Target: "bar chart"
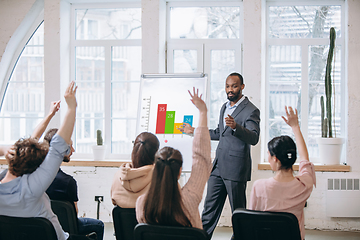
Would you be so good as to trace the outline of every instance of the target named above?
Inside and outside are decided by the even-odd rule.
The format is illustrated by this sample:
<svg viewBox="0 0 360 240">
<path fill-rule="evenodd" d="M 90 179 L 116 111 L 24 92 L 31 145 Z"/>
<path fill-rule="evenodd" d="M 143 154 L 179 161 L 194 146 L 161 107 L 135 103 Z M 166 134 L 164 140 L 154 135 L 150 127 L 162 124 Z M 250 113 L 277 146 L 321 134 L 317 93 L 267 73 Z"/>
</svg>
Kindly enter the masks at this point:
<svg viewBox="0 0 360 240">
<path fill-rule="evenodd" d="M 156 124 L 156 128 L 155 133 L 158 134 L 183 134 L 182 132 L 177 129 L 184 123 L 189 123 L 192 127 L 193 119 L 193 115 L 184 115 L 183 117 L 183 121 L 178 123 L 175 122 L 176 111 L 167 111 L 167 104 L 158 104 L 157 111 Z"/>
<path fill-rule="evenodd" d="M 136 120 L 137 130 L 137 134 L 144 132 L 155 133 L 160 143 L 160 148 L 169 146 L 179 150 L 183 157 L 183 170 L 187 171 L 191 170 L 192 162 L 192 146 L 193 136 L 191 135 L 182 133 L 178 128 L 182 128 L 183 123 L 187 123 L 196 129 L 199 119 L 199 112 L 192 102 L 189 93 L 195 87 L 202 94 L 205 101 L 206 97 L 207 76 L 181 77 L 172 75 L 168 77 L 159 75 L 142 77 L 141 82 L 141 86 L 139 96 L 137 122 Z"/>
</svg>

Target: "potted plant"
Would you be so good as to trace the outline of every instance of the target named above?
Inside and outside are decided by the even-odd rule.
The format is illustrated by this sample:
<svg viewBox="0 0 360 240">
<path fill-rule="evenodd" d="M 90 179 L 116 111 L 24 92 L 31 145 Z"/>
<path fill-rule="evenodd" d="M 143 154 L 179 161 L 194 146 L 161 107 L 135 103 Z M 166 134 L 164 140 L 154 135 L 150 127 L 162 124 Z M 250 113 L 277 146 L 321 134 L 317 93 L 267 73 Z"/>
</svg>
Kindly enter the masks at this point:
<svg viewBox="0 0 360 240">
<path fill-rule="evenodd" d="M 103 141 L 102 134 L 101 130 L 97 130 L 97 145 L 92 146 L 93 152 L 93 156 L 94 160 L 104 160 L 105 157 L 106 147 L 107 146 L 103 145 Z"/>
<path fill-rule="evenodd" d="M 325 87 L 326 109 L 326 116 L 325 113 L 325 109 L 324 96 L 321 96 L 320 100 L 321 110 L 321 138 L 316 138 L 319 148 L 320 160 L 322 164 L 331 165 L 336 164 L 340 164 L 340 160 L 341 156 L 342 146 L 345 139 L 336 137 L 336 131 L 333 131 L 332 120 L 332 112 L 333 108 L 331 100 L 332 100 L 332 89 L 331 74 L 333 57 L 335 45 L 336 32 L 333 26 L 330 30 L 330 45 L 327 60 L 325 74 Z"/>
</svg>

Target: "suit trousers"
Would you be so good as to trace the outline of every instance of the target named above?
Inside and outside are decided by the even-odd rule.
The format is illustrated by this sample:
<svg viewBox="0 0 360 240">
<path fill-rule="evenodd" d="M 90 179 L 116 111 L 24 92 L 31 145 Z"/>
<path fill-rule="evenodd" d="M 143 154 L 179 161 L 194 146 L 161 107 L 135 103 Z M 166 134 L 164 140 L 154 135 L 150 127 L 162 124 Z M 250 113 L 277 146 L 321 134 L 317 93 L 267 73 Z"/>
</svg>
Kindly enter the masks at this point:
<svg viewBox="0 0 360 240">
<path fill-rule="evenodd" d="M 214 230 L 217 224 L 223 209 L 224 204 L 227 196 L 228 195 L 232 213 L 236 208 L 246 208 L 246 196 L 245 192 L 246 190 L 247 182 L 241 182 L 228 180 L 221 177 L 219 170 L 216 165 L 215 165 L 207 183 L 207 194 L 205 199 L 204 208 L 202 215 L 202 219 L 203 229 L 208 233 L 211 239 Z"/>
</svg>

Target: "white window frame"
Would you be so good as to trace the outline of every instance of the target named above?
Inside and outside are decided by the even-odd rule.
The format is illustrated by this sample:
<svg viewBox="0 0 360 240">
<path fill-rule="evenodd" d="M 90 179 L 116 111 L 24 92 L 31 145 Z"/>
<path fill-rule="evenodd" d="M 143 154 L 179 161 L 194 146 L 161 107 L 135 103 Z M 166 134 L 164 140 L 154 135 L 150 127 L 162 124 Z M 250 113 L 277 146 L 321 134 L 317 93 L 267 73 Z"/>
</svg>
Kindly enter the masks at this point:
<svg viewBox="0 0 360 240">
<path fill-rule="evenodd" d="M 308 140 L 308 108 L 309 102 L 308 93 L 309 89 L 308 88 L 309 84 L 308 80 L 309 46 L 314 45 L 329 45 L 329 38 L 325 38 L 319 39 L 320 38 L 286 39 L 269 38 L 269 15 L 268 11 L 270 6 L 299 6 L 304 5 L 306 6 L 313 5 L 317 6 L 322 5 L 341 5 L 341 36 L 336 38 L 335 45 L 341 45 L 341 105 L 341 109 L 346 109 L 346 81 L 345 77 L 346 65 L 346 41 L 345 10 L 346 12 L 345 1 L 340 0 L 322 1 L 321 0 L 315 1 L 289 1 L 267 0 L 266 7 L 266 75 L 265 86 L 266 87 L 265 94 L 265 116 L 262 133 L 262 162 L 267 162 L 267 143 L 271 140 L 269 136 L 269 109 L 267 104 L 269 101 L 269 81 L 268 83 L 270 69 L 269 68 L 269 61 L 270 55 L 269 51 L 269 46 L 280 45 L 296 45 L 301 47 L 301 93 L 301 130 L 306 143 Z M 346 132 L 345 124 L 346 120 L 346 111 L 341 111 L 341 124 L 340 122 L 342 136 L 345 136 Z M 316 157 L 309 156 L 312 162 L 319 163 L 320 159 Z M 345 154 L 347 149 L 343 149 L 342 153 L 343 155 L 343 159 L 346 159 Z"/>
<path fill-rule="evenodd" d="M 121 3 L 95 4 L 74 4 L 71 6 L 70 37 L 70 80 L 75 81 L 76 68 L 75 70 L 76 57 L 75 48 L 78 47 L 93 47 L 100 46 L 105 48 L 105 92 L 104 96 L 109 96 L 105 98 L 104 107 L 105 111 L 104 118 L 104 133 L 103 131 L 104 145 L 108 145 L 105 158 L 107 159 L 130 160 L 131 151 L 129 154 L 115 154 L 111 153 L 111 140 L 112 138 L 111 123 L 111 65 L 112 47 L 121 46 L 141 46 L 142 39 L 127 39 L 105 40 L 75 40 L 75 33 L 76 22 L 75 13 L 76 9 L 97 9 L 120 8 L 141 8 L 141 2 L 125 3 L 127 2 L 119 2 Z M 83 159 L 93 159 L 93 153 L 78 153 L 74 152 L 74 158 Z"/>
<path fill-rule="evenodd" d="M 193 50 L 197 50 L 197 64 L 198 62 L 197 71 L 208 74 L 209 83 L 207 89 L 208 92 L 206 101 L 210 103 L 210 86 L 212 81 L 211 76 L 211 50 L 235 50 L 235 66 L 238 72 L 242 73 L 242 56 L 243 34 L 243 5 L 242 1 L 230 1 L 218 2 L 220 1 L 182 2 L 172 1 L 167 3 L 167 34 L 166 32 L 167 40 L 167 73 L 174 73 L 173 64 L 173 50 L 186 49 Z M 170 7 L 210 7 L 212 6 L 220 6 L 224 7 L 229 6 L 236 6 L 240 7 L 241 16 L 240 19 L 240 31 L 238 39 L 170 39 Z M 225 78 L 212 82 L 218 82 L 223 81 L 225 86 Z M 212 149 L 213 156 L 215 149 Z M 214 128 L 218 126 L 210 126 Z M 226 101 L 226 96 L 223 97 Z M 208 120 L 210 123 L 210 116 Z"/>
</svg>

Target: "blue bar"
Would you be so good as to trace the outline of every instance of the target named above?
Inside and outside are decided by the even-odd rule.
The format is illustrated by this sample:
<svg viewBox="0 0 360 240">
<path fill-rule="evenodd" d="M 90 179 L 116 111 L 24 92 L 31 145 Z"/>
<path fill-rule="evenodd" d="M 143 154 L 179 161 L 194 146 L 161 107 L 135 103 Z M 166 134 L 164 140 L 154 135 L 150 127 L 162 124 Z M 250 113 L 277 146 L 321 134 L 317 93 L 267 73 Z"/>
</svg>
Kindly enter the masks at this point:
<svg viewBox="0 0 360 240">
<path fill-rule="evenodd" d="M 191 126 L 192 126 L 193 120 L 193 115 L 184 115 L 184 119 L 183 122 L 186 123 L 187 123 Z"/>
</svg>

